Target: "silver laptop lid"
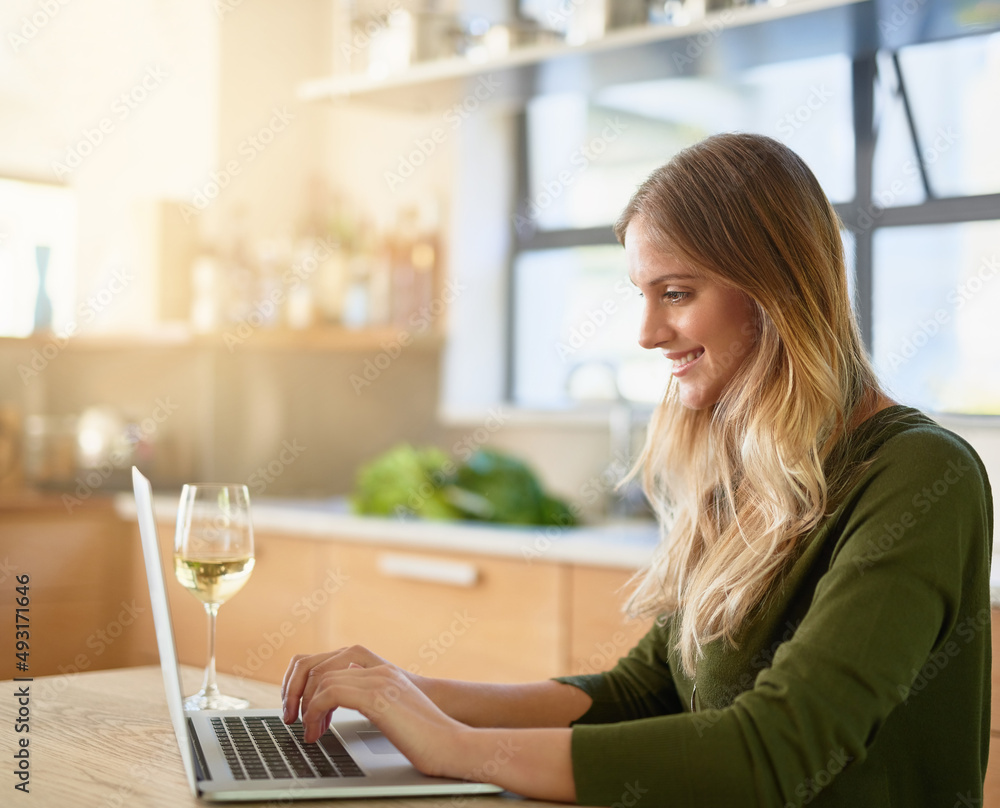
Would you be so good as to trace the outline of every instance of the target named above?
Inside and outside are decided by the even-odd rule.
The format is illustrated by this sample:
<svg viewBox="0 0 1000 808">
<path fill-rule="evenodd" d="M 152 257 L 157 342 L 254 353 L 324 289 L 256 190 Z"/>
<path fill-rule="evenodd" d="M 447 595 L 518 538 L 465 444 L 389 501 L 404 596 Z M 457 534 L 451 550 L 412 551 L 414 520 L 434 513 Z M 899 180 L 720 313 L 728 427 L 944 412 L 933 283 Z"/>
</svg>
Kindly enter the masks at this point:
<svg viewBox="0 0 1000 808">
<path fill-rule="evenodd" d="M 193 794 L 198 794 L 190 736 L 183 708 L 183 690 L 174 640 L 166 590 L 166 584 L 160 556 L 152 500 L 151 484 L 134 465 L 132 471 L 134 492 L 158 648 L 168 708 L 189 785 Z"/>
</svg>

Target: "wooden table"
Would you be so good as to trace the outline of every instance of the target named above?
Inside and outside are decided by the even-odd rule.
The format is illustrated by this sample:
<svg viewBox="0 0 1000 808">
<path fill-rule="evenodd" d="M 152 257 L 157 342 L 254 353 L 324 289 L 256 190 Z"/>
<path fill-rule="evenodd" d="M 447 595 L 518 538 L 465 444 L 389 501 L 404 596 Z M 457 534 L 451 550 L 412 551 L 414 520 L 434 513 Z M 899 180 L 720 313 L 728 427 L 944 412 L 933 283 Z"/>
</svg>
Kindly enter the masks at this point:
<svg viewBox="0 0 1000 808">
<path fill-rule="evenodd" d="M 139 667 L 38 678 L 30 682 L 0 681 L 0 799 L 0 805 L 57 808 L 69 806 L 84 808 L 170 808 L 205 805 L 190 794 L 166 706 L 161 675 L 159 667 Z M 367 808 L 456 808 L 497 808 L 501 806 L 552 806 L 556 804 L 494 796 L 464 797 L 457 804 L 454 797 L 347 800 L 303 800 L 302 806 L 363 806 Z M 248 698 L 252 707 L 277 707 L 280 703 L 278 686 L 219 675 L 223 691 Z M 15 756 L 22 738 L 29 738 L 29 794 L 22 794 L 14 788 L 18 781 Z M 29 689 L 29 732 L 15 732 L 20 708 L 16 691 L 26 685 Z M 186 692 L 192 692 L 200 686 L 201 671 L 186 667 L 182 669 Z"/>
</svg>

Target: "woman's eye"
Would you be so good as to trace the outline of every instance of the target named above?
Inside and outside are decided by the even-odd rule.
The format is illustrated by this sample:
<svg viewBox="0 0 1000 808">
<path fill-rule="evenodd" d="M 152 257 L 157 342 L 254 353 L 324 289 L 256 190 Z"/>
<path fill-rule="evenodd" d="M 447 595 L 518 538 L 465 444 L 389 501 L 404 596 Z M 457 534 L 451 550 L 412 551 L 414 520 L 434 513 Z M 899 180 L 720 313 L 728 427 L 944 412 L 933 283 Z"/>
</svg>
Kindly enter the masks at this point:
<svg viewBox="0 0 1000 808">
<path fill-rule="evenodd" d="M 662 294 L 661 298 L 670 302 L 678 302 L 690 296 L 690 292 L 676 291 L 667 291 Z M 637 291 L 638 298 L 645 298 L 643 292 Z"/>
</svg>

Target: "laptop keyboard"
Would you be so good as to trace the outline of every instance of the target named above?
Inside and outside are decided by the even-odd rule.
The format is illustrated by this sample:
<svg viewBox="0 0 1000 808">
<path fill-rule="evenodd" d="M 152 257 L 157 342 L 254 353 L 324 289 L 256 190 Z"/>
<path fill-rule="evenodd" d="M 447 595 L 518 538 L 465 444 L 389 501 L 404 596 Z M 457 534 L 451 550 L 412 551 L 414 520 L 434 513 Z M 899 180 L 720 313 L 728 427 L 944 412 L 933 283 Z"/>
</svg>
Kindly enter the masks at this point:
<svg viewBox="0 0 1000 808">
<path fill-rule="evenodd" d="M 269 780 L 327 777 L 361 777 L 365 776 L 338 738 L 328 729 L 316 744 L 303 743 L 303 727 L 300 721 L 286 726 L 279 717 L 247 717 L 236 715 L 223 717 L 212 717 L 211 723 L 234 778 L 238 780 Z"/>
</svg>

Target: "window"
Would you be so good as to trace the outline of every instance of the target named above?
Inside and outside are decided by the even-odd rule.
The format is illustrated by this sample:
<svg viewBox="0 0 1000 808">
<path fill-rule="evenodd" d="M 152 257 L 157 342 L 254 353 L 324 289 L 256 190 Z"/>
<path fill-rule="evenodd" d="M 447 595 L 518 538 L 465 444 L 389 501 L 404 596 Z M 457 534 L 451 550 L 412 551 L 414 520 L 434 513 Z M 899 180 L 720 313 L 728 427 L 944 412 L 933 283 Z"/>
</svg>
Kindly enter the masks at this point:
<svg viewBox="0 0 1000 808">
<path fill-rule="evenodd" d="M 71 191 L 55 186 L 0 179 L 0 290 L 0 336 L 23 337 L 35 331 L 53 330 L 63 333 L 71 319 L 74 302 L 74 262 L 76 215 L 75 202 Z"/>
<path fill-rule="evenodd" d="M 654 402 L 661 396 L 666 377 L 662 357 L 642 349 L 637 343 L 637 326 L 642 302 L 627 276 L 623 251 L 617 244 L 522 253 L 515 268 L 516 309 L 519 320 L 515 350 L 515 399 L 523 406 L 542 409 L 555 406 L 572 406 L 576 397 L 615 399 L 620 395 L 631 401 Z M 598 383 L 594 366 L 603 366 L 605 379 L 611 380 L 605 389 L 595 388 Z"/>
<path fill-rule="evenodd" d="M 918 204 L 931 198 L 954 197 L 1000 193 L 1000 160 L 997 156 L 997 133 L 1000 129 L 1000 33 L 911 46 L 900 50 L 897 54 L 879 54 L 879 92 L 876 97 L 878 134 L 874 170 L 874 201 L 884 207 Z"/>
<path fill-rule="evenodd" d="M 883 228 L 877 232 L 874 243 L 875 293 L 873 353 L 876 367 L 895 398 L 929 411 L 1000 415 L 1000 329 L 997 325 L 997 314 L 1000 310 L 1000 221 L 932 226 Z"/>
<path fill-rule="evenodd" d="M 880 53 L 876 116 L 877 137 L 873 170 L 871 215 L 872 354 L 881 377 L 897 399 L 932 412 L 1000 415 L 1000 328 L 995 317 L 1000 308 L 1000 282 L 996 281 L 1000 251 L 1000 159 L 997 153 L 995 132 L 1000 128 L 1000 35 L 992 34 L 910 46 L 894 54 Z"/>
<path fill-rule="evenodd" d="M 1000 280 L 996 279 L 1000 247 L 1000 162 L 996 134 L 1000 129 L 1000 33 L 982 33 L 854 57 L 834 55 L 760 66 L 726 77 L 685 77 L 614 86 L 589 95 L 553 95 L 534 98 L 525 115 L 521 156 L 524 185 L 517 204 L 517 238 L 512 265 L 508 399 L 517 406 L 560 409 L 574 405 L 574 375 L 579 364 L 612 367 L 617 394 L 636 402 L 655 401 L 668 375 L 664 364 L 637 346 L 637 317 L 623 291 L 624 259 L 609 227 L 639 182 L 679 150 L 715 132 L 739 130 L 769 134 L 795 149 L 812 168 L 842 218 L 850 284 L 863 332 L 884 382 L 900 401 L 934 412 L 1000 415 Z M 604 304 L 615 309 L 606 318 L 600 313 Z"/>
<path fill-rule="evenodd" d="M 577 381 L 601 364 L 614 383 L 609 395 L 644 404 L 658 401 L 669 374 L 661 356 L 638 347 L 639 298 L 627 278 L 623 252 L 609 228 L 639 183 L 678 151 L 717 131 L 744 130 L 764 132 L 787 142 L 808 161 L 833 200 L 844 201 L 854 197 L 853 144 L 851 130 L 851 62 L 845 56 L 837 55 L 750 69 L 728 79 L 680 78 L 614 86 L 589 96 L 581 94 L 546 95 L 531 100 L 525 117 L 527 193 L 521 198 L 516 222 L 519 242 L 512 268 L 513 301 L 510 398 L 516 405 L 536 409 L 570 407 L 589 389 Z M 853 256 L 852 234 L 844 233 Z"/>
</svg>

